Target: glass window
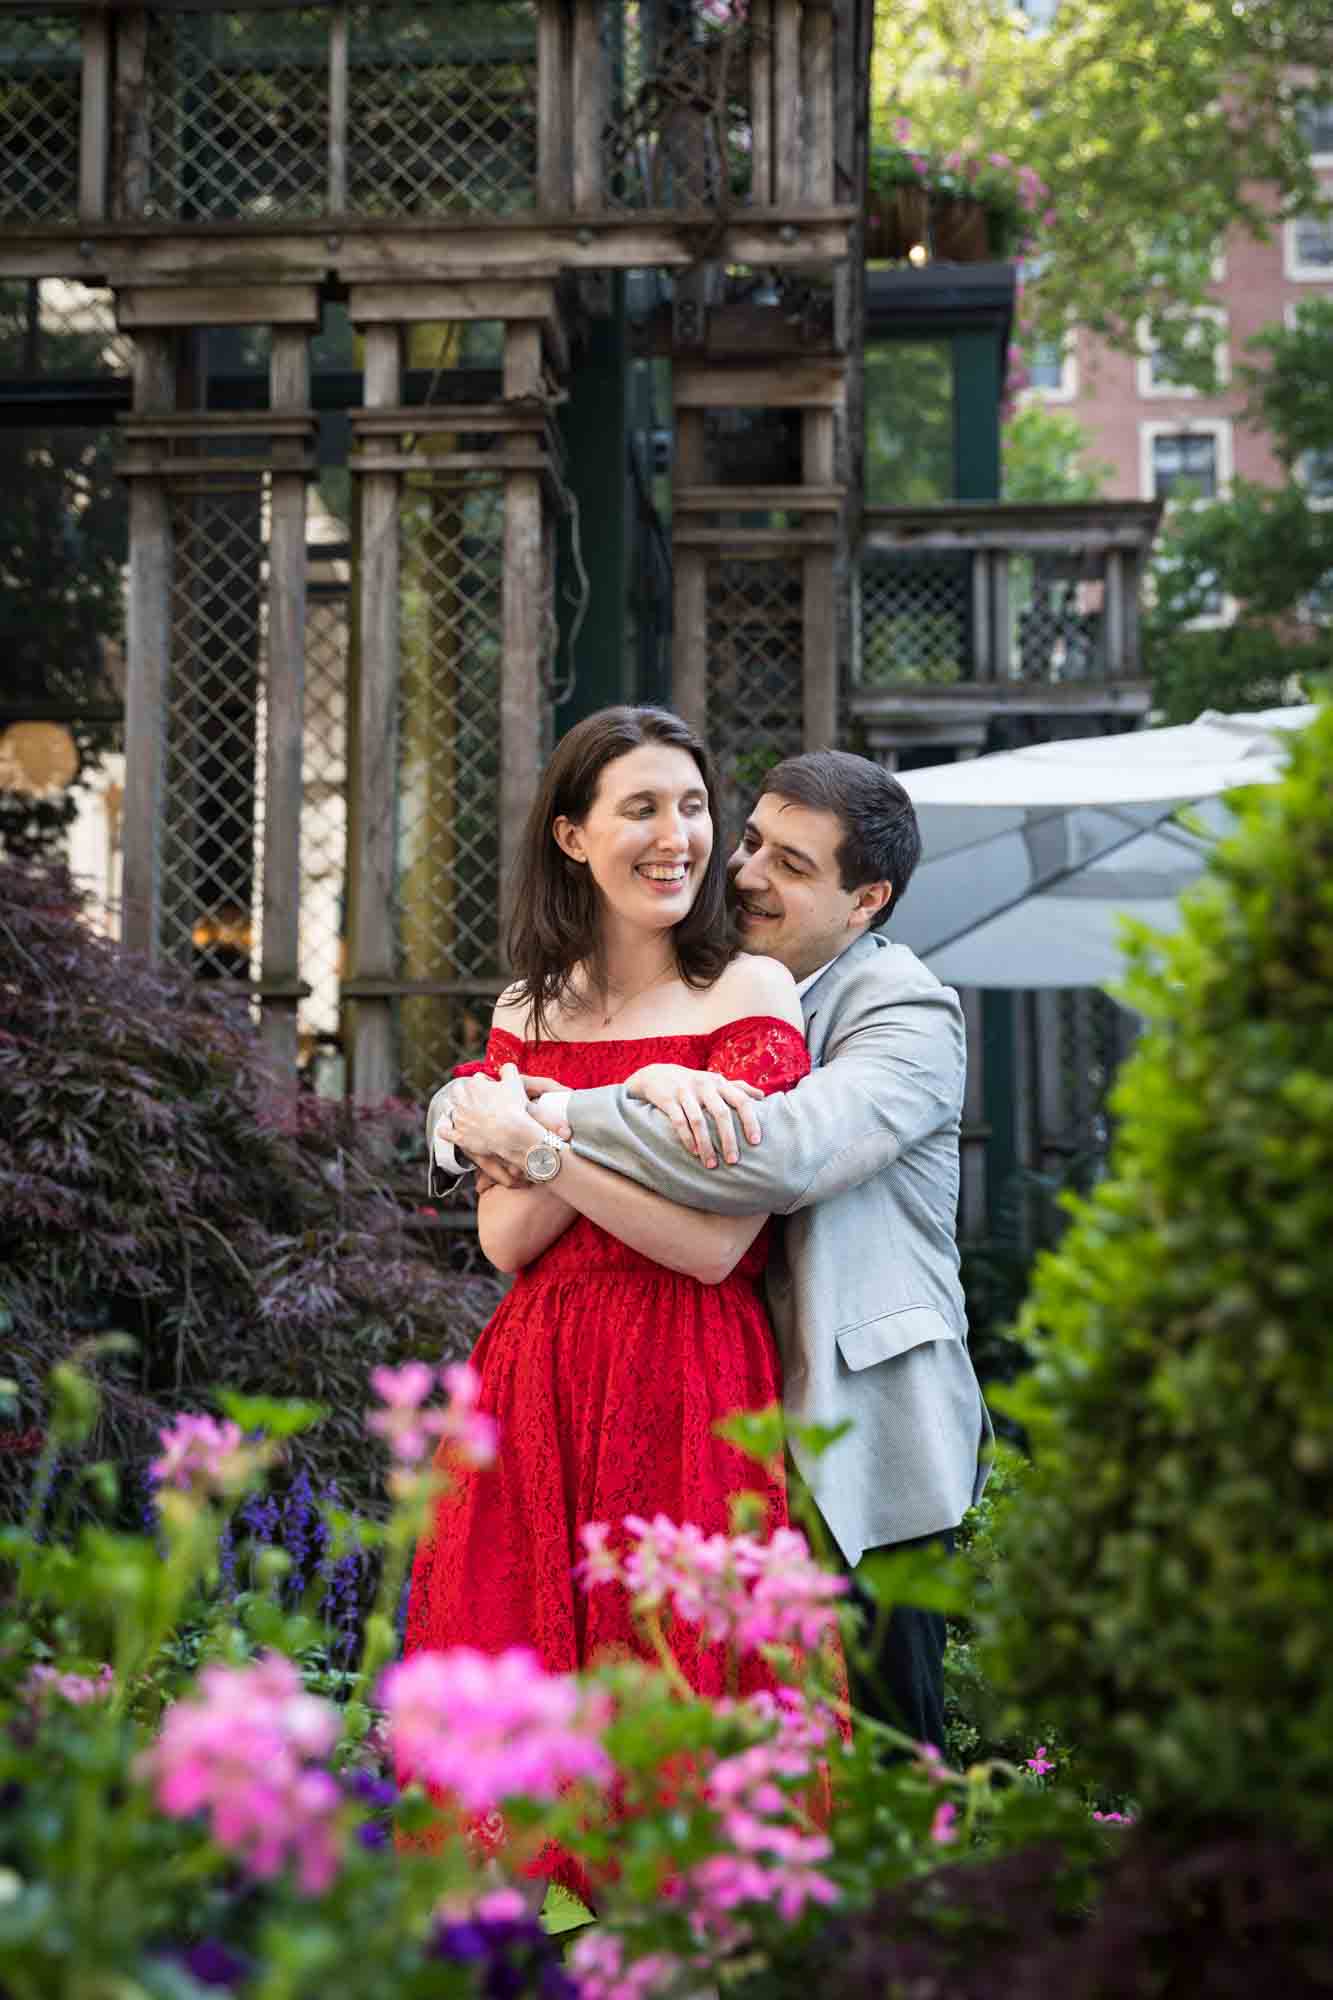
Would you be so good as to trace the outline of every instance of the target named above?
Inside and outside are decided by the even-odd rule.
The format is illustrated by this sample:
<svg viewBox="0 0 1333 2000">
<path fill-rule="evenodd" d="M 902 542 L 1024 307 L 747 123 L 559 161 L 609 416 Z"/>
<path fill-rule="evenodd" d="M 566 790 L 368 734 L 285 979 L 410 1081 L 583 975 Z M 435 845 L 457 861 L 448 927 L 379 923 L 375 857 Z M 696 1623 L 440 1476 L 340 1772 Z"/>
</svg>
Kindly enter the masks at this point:
<svg viewBox="0 0 1333 2000">
<path fill-rule="evenodd" d="M 1296 263 L 1303 268 L 1333 269 L 1333 221 L 1315 217 L 1297 218 L 1293 226 Z"/>
<path fill-rule="evenodd" d="M 868 344 L 865 355 L 865 490 L 869 507 L 926 505 L 954 498 L 954 383 L 952 344 L 948 341 L 881 341 Z"/>
<path fill-rule="evenodd" d="M 1333 448 L 1310 449 L 1301 454 L 1297 466 L 1299 480 L 1311 499 L 1322 500 L 1333 500 Z"/>
<path fill-rule="evenodd" d="M 1033 389 L 1059 392 L 1064 386 L 1064 343 L 1059 341 L 1042 341 L 1034 345 L 1028 362 L 1029 385 Z"/>
<path fill-rule="evenodd" d="M 1315 103 L 1307 103 L 1299 107 L 1297 114 L 1298 121 L 1311 154 L 1316 156 L 1333 155 L 1333 98 Z"/>
<path fill-rule="evenodd" d="M 1153 497 L 1170 499 L 1178 496 L 1212 498 L 1217 495 L 1217 438 L 1209 433 L 1182 432 L 1157 435 L 1152 442 Z"/>
</svg>

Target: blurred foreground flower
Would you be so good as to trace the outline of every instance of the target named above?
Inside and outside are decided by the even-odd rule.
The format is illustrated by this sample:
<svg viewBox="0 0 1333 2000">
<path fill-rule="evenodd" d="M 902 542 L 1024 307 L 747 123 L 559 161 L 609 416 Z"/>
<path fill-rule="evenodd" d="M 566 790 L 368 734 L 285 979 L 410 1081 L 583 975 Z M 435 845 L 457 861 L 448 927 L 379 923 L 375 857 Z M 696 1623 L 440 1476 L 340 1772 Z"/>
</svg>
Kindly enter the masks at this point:
<svg viewBox="0 0 1333 2000">
<path fill-rule="evenodd" d="M 378 1367 L 371 1372 L 371 1385 L 384 1406 L 367 1417 L 367 1428 L 385 1440 L 400 1465 L 417 1466 L 426 1455 L 433 1440 L 438 1440 L 463 1463 L 481 1467 L 493 1462 L 496 1447 L 496 1426 L 491 1418 L 477 1409 L 481 1381 L 467 1364 L 450 1365 L 439 1372 L 439 1380 L 450 1400 L 444 1407 L 424 1407 L 436 1384 L 436 1372 L 421 1361 L 409 1361 L 399 1368 Z"/>
<path fill-rule="evenodd" d="M 292 1861 L 302 1892 L 316 1895 L 328 1887 L 337 1872 L 340 1846 L 334 1821 L 344 1795 L 333 1777 L 311 1761 L 326 1756 L 341 1735 L 341 1719 L 334 1705 L 306 1693 L 296 1667 L 288 1660 L 272 1653 L 248 1667 L 209 1666 L 199 1675 L 198 1694 L 169 1709 L 158 1741 L 140 1760 L 139 1770 L 152 1781 L 159 1809 L 177 1819 L 208 1811 L 213 1839 L 258 1879 L 271 1879 Z"/>
<path fill-rule="evenodd" d="M 400 1774 L 453 1797 L 472 1812 L 484 1812 L 515 1796 L 552 1801 L 570 1783 L 585 1782 L 605 1788 L 615 1770 L 597 1735 L 610 1719 L 610 1701 L 603 1693 L 582 1688 L 573 1676 L 547 1674 L 534 1653 L 516 1647 L 494 1657 L 461 1647 L 445 1653 L 424 1651 L 386 1669 L 378 1689 Z"/>
<path fill-rule="evenodd" d="M 22 1695 L 37 1702 L 53 1695 L 71 1704 L 80 1706 L 108 1697 L 115 1686 L 113 1669 L 105 1663 L 95 1677 L 59 1670 L 40 1663 L 31 1669 L 21 1689 Z"/>
<path fill-rule="evenodd" d="M 247 1449 L 239 1424 L 205 1415 L 184 1414 L 158 1432 L 163 1454 L 149 1463 L 150 1476 L 159 1485 L 172 1487 L 200 1496 L 235 1491 L 246 1482 L 257 1462 L 257 1454 Z"/>
<path fill-rule="evenodd" d="M 748 1535 L 705 1534 L 691 1523 L 679 1526 L 660 1514 L 651 1522 L 629 1515 L 622 1523 L 633 1544 L 622 1558 L 609 1546 L 609 1528 L 603 1523 L 588 1523 L 581 1532 L 586 1554 L 576 1570 L 587 1590 L 614 1580 L 630 1591 L 636 1611 L 652 1613 L 668 1603 L 677 1616 L 700 1627 L 708 1640 L 732 1644 L 742 1655 L 785 1642 L 812 1651 L 837 1630 L 836 1599 L 848 1590 L 847 1580 L 827 1574 L 812 1558 L 804 1534 L 789 1528 L 779 1529 L 766 1543 Z"/>
</svg>

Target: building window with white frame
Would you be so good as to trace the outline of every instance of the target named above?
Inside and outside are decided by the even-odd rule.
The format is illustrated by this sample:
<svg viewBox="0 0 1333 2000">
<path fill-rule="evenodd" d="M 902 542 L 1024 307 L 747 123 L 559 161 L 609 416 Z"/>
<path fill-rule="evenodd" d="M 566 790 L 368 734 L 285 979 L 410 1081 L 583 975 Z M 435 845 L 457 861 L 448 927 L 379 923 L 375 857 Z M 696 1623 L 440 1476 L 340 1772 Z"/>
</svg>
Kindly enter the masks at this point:
<svg viewBox="0 0 1333 2000">
<path fill-rule="evenodd" d="M 1170 350 L 1154 332 L 1151 322 L 1145 317 L 1138 322 L 1137 340 L 1140 351 L 1137 366 L 1139 395 L 1146 397 L 1193 396 L 1203 393 L 1193 384 L 1181 381 L 1172 373 L 1173 363 Z M 1182 344 L 1186 352 L 1199 352 L 1212 345 L 1215 386 L 1220 388 L 1229 382 L 1229 354 L 1226 340 L 1227 316 L 1225 308 L 1197 308 L 1179 317 L 1186 322 Z"/>
<path fill-rule="evenodd" d="M 1070 334 L 1060 339 L 1038 341 L 1032 346 L 1028 358 L 1028 389 L 1040 396 L 1043 401 L 1072 401 L 1077 393 L 1077 374 L 1074 343 Z"/>
<path fill-rule="evenodd" d="M 1145 497 L 1175 502 L 1209 500 L 1224 496 L 1231 482 L 1231 440 L 1229 419 L 1217 419 L 1187 427 L 1153 423 L 1141 425 L 1141 487 Z"/>
<path fill-rule="evenodd" d="M 1291 281 L 1333 281 L 1333 216 L 1304 216 L 1292 219 L 1284 225 L 1284 256 L 1285 274 Z"/>
<path fill-rule="evenodd" d="M 1333 99 L 1310 100 L 1298 107 L 1296 116 L 1314 165 L 1333 165 Z"/>
<path fill-rule="evenodd" d="M 1310 504 L 1322 507 L 1333 506 L 1333 448 L 1320 448 L 1303 451 L 1296 462 L 1296 476 Z"/>
</svg>

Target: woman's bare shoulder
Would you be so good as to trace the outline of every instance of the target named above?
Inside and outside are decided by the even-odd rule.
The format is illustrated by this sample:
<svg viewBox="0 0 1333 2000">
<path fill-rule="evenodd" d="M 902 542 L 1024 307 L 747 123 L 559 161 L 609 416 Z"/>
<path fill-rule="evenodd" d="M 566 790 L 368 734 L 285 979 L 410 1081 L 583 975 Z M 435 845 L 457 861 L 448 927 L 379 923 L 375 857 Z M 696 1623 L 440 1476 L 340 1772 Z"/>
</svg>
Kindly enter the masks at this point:
<svg viewBox="0 0 1333 2000">
<path fill-rule="evenodd" d="M 803 1016 L 795 982 L 789 970 L 777 959 L 761 954 L 740 953 L 731 961 L 711 990 L 717 1026 L 752 1015 L 769 1015 L 786 1020 L 799 1029 L 803 1029 Z"/>
<path fill-rule="evenodd" d="M 518 981 L 504 990 L 496 1000 L 492 1017 L 492 1028 L 503 1030 L 521 1040 L 526 1040 L 531 1017 L 531 1006 L 523 986 Z"/>
</svg>

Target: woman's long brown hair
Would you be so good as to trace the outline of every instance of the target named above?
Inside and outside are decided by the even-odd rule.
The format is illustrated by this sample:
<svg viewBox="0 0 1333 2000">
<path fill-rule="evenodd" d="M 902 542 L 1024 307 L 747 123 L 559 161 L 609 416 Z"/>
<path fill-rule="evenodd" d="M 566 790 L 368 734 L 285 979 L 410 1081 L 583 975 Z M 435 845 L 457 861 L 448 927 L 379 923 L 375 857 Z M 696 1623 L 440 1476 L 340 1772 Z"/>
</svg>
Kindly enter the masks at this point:
<svg viewBox="0 0 1333 2000">
<path fill-rule="evenodd" d="M 508 945 L 518 998 L 529 1003 L 535 1037 L 545 1036 L 548 1010 L 559 1005 L 569 992 L 575 970 L 584 963 L 597 975 L 601 960 L 599 893 L 587 867 L 566 857 L 552 833 L 557 817 L 581 824 L 592 807 L 603 770 L 613 761 L 644 744 L 658 744 L 686 751 L 699 767 L 715 831 L 714 843 L 694 904 L 671 934 L 679 975 L 693 987 L 711 986 L 735 953 L 726 911 L 724 861 L 716 835 L 719 818 L 715 769 L 705 744 L 682 718 L 656 707 L 617 706 L 596 712 L 573 727 L 558 743 L 529 816 L 517 861 Z"/>
</svg>

